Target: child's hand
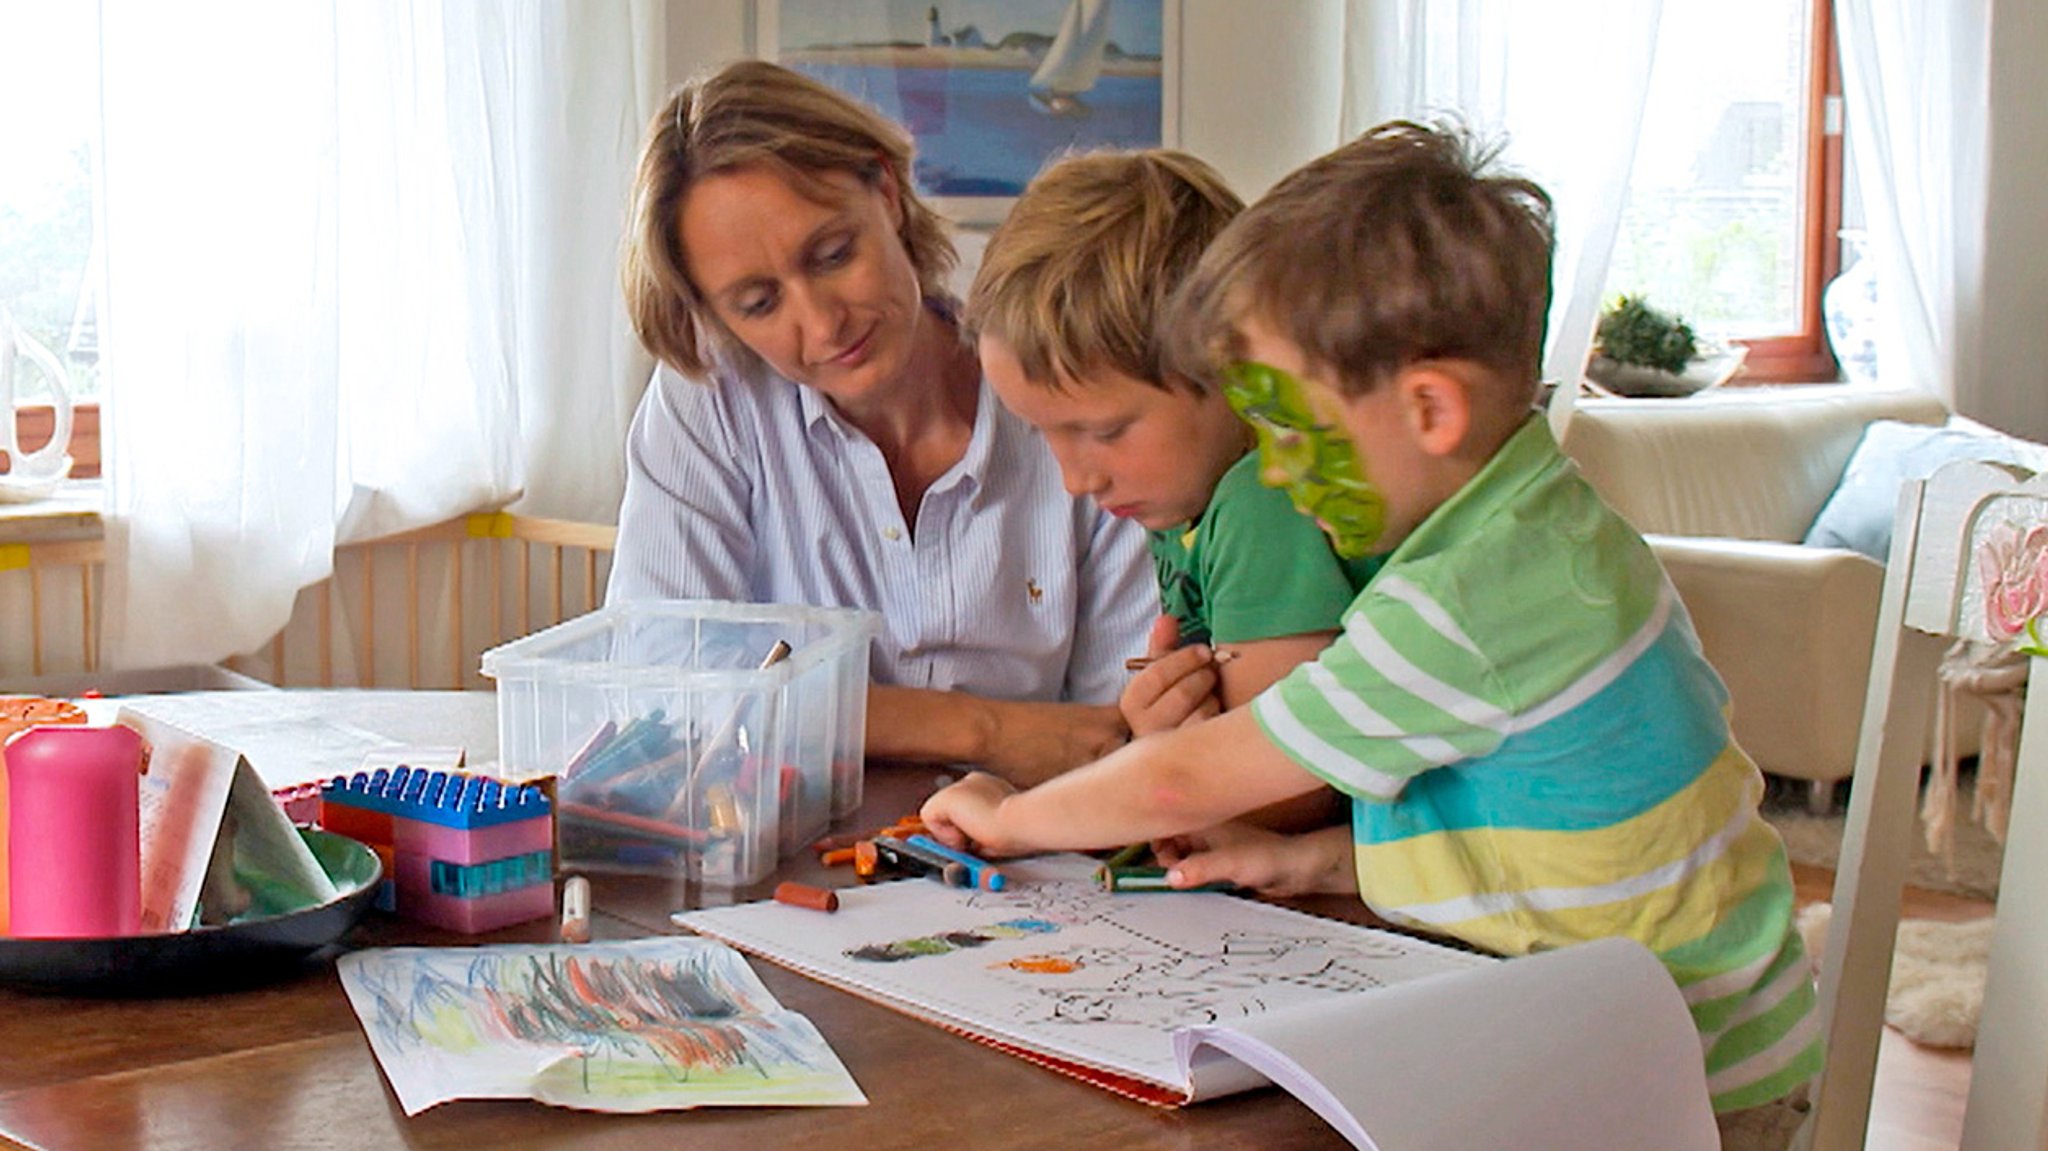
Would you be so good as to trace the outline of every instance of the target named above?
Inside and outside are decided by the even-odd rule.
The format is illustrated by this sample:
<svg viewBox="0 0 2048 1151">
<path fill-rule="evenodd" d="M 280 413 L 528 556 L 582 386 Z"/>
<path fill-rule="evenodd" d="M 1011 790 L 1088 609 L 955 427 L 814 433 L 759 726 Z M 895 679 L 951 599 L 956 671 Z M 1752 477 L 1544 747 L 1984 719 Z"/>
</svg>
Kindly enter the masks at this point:
<svg viewBox="0 0 2048 1151">
<path fill-rule="evenodd" d="M 999 809 L 1004 800 L 1016 793 L 1016 789 L 1001 777 L 977 771 L 942 789 L 927 800 L 920 811 L 927 833 L 949 846 L 959 849 L 974 848 L 987 855 L 1014 855 L 1029 850 L 1028 846 L 1009 844 L 999 829 Z"/>
<path fill-rule="evenodd" d="M 1179 622 L 1168 614 L 1156 618 L 1148 636 L 1146 665 L 1127 686 L 1119 701 L 1119 709 L 1134 738 L 1177 727 L 1185 723 L 1210 718 L 1219 713 L 1221 704 L 1212 653 L 1206 646 L 1179 647 Z"/>
<path fill-rule="evenodd" d="M 1199 645 L 1174 650 L 1138 672 L 1127 686 L 1118 704 L 1133 739 L 1213 717 L 1221 712 L 1217 673 L 1210 648 Z"/>
<path fill-rule="evenodd" d="M 1240 822 L 1229 822 L 1207 830 L 1154 843 L 1155 854 L 1168 869 L 1168 880 L 1176 889 L 1223 882 L 1278 897 L 1325 893 L 1356 894 L 1358 889 L 1349 825 L 1327 827 L 1297 835 L 1285 835 Z"/>
</svg>

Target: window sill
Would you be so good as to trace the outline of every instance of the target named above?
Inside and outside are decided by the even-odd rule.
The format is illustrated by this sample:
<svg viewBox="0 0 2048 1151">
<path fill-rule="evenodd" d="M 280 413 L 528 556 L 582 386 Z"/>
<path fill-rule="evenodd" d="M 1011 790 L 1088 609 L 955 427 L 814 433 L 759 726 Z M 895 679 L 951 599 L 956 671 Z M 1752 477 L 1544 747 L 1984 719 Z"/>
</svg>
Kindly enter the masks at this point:
<svg viewBox="0 0 2048 1151">
<path fill-rule="evenodd" d="M 99 478 L 67 480 L 48 498 L 22 503 L 0 503 L 0 545 L 53 543 L 103 539 L 104 533 L 101 513 L 104 491 Z"/>
</svg>

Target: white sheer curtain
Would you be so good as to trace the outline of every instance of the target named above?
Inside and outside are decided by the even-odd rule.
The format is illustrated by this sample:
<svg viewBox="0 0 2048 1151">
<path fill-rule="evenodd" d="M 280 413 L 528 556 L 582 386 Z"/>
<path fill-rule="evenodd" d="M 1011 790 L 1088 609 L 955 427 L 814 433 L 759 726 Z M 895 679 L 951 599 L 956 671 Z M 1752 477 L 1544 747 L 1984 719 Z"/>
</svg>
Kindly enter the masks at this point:
<svg viewBox="0 0 2048 1151">
<path fill-rule="evenodd" d="M 593 520 L 613 514 L 622 480 L 621 445 L 631 402 L 645 376 L 618 301 L 616 256 L 637 135 L 662 86 L 662 17 L 658 1 L 454 3 L 360 0 L 180 4 L 103 0 L 105 323 L 111 545 L 103 642 L 111 668 L 210 662 L 256 647 L 286 622 L 296 591 L 330 573 L 334 545 L 504 504 L 532 485 L 549 485 L 538 511 Z"/>
<path fill-rule="evenodd" d="M 1346 0 L 1343 131 L 1345 139 L 1388 118 L 1428 119 L 1455 116 L 1483 138 L 1504 142 L 1501 163 L 1543 185 L 1556 203 L 1557 248 L 1544 376 L 1559 383 L 1557 412 L 1568 415 L 1592 338 L 1633 163 L 1661 12 L 1658 0 Z"/>
<path fill-rule="evenodd" d="M 1871 257 L 1878 268 L 1880 380 L 1933 391 L 1953 406 L 1972 383 L 1981 301 L 1989 112 L 1990 0 L 1944 0 L 1940 3 L 1902 3 L 1897 0 L 1836 0 L 1845 110 L 1852 135 L 1853 179 L 1862 199 Z"/>
</svg>

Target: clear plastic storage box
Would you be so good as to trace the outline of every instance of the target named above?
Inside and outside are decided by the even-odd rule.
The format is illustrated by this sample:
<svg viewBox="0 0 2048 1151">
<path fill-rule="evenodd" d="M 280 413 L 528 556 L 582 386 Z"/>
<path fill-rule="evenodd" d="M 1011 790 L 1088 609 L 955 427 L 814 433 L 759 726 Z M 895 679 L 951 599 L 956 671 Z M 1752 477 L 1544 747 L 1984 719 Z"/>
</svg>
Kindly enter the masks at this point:
<svg viewBox="0 0 2048 1151">
<path fill-rule="evenodd" d="M 861 804 L 869 645 L 881 626 L 875 612 L 782 605 L 697 601 L 656 601 L 610 606 L 482 653 L 482 672 L 497 682 L 500 759 L 508 778 L 556 775 L 558 857 L 562 868 L 656 873 L 714 886 L 750 885 L 767 877 L 779 858 L 811 842 L 834 819 Z"/>
</svg>

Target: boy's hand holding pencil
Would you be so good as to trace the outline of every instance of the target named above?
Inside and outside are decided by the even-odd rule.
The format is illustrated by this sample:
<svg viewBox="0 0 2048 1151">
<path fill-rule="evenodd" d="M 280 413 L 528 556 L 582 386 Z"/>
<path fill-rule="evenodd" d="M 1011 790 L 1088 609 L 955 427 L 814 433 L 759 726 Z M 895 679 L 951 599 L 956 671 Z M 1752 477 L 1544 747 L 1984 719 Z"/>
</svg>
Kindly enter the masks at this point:
<svg viewBox="0 0 2048 1151">
<path fill-rule="evenodd" d="M 1213 717 L 1221 710 L 1216 667 L 1232 658 L 1229 652 L 1214 652 L 1206 645 L 1179 646 L 1178 621 L 1164 614 L 1156 619 L 1148 639 L 1146 655 L 1126 660 L 1126 668 L 1136 673 L 1119 700 L 1119 707 L 1135 738 Z"/>
</svg>

